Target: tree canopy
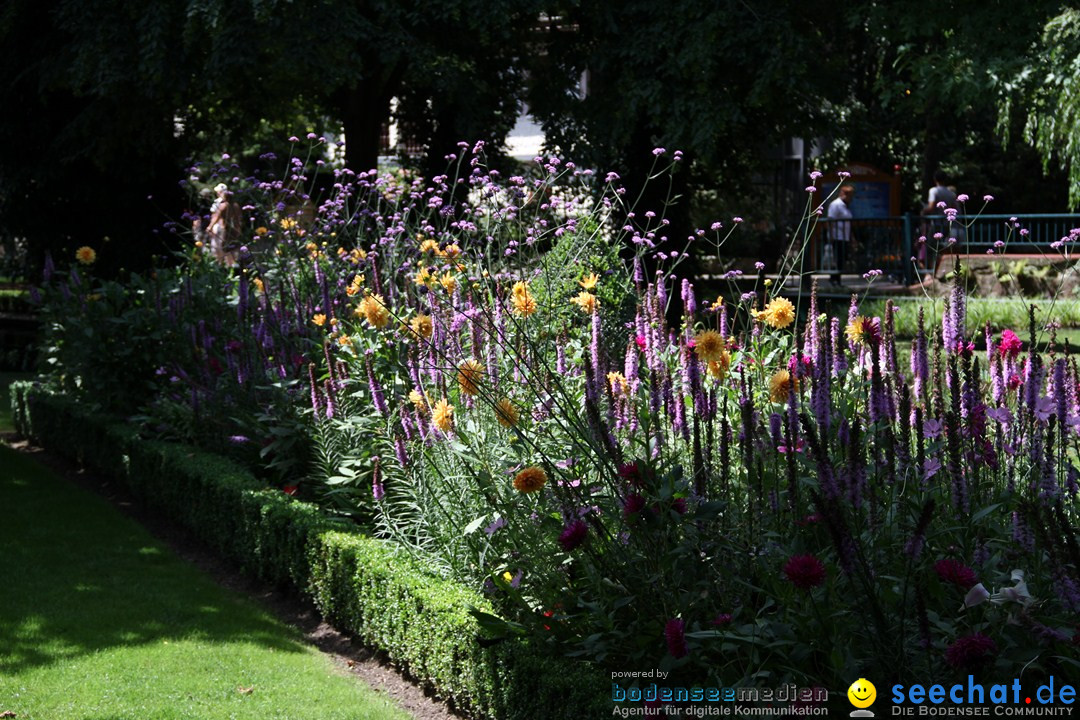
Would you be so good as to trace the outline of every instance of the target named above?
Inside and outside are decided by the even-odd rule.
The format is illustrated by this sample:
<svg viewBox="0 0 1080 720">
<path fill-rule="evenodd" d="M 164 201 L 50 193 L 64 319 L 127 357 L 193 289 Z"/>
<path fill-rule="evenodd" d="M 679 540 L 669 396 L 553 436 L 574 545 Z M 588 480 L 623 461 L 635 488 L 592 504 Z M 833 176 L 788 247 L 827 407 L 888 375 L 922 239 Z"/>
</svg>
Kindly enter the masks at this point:
<svg viewBox="0 0 1080 720">
<path fill-rule="evenodd" d="M 1068 201 L 1071 209 L 1080 207 L 1080 9 L 1066 8 L 1045 22 L 1031 52 L 1026 57 L 1026 62 L 1006 77 L 1008 92 L 1000 114 L 1001 125 L 1006 133 L 1020 119 L 1024 139 L 1037 149 L 1043 161 L 1044 170 L 1050 170 L 1054 165 L 1068 172 Z"/>
<path fill-rule="evenodd" d="M 0 11 L 0 102 L 11 111 L 0 116 L 4 136 L 17 139 L 0 158 L 0 234 L 31 237 L 39 247 L 112 236 L 133 251 L 162 249 L 149 232 L 182 204 L 175 180 L 187 157 L 274 143 L 301 131 L 345 133 L 347 163 L 356 170 L 373 167 L 393 97 L 397 120 L 426 151 L 422 169 L 436 172 L 458 140 L 483 140 L 498 149 L 525 101 L 543 126 L 550 144 L 582 164 L 617 170 L 633 185 L 647 177 L 653 146 L 683 150 L 687 160 L 675 194 L 709 186 L 733 194 L 786 137 L 823 138 L 826 164 L 857 160 L 903 169 L 911 197 L 940 165 L 989 191 L 1011 190 L 1017 207 L 1045 209 L 1059 202 L 1060 166 L 1070 168 L 1072 205 L 1080 202 L 1078 13 L 1059 2 L 1036 1 L 1019 13 L 1004 0 L 948 2 L 939 11 L 860 0 L 840 8 L 823 2 L 764 2 L 742 0 L 602 3 L 577 0 L 327 0 L 315 4 L 264 0 L 159 0 L 137 6 L 117 0 L 9 0 Z"/>
</svg>

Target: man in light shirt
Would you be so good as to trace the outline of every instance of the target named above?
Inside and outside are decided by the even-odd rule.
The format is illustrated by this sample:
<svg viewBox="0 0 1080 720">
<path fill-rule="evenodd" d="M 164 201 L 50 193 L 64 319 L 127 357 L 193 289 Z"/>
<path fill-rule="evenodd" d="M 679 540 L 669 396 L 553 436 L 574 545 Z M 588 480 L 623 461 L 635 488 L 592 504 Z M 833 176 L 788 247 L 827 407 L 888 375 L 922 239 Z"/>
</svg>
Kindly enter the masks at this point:
<svg viewBox="0 0 1080 720">
<path fill-rule="evenodd" d="M 829 204 L 827 215 L 830 221 L 827 228 L 829 240 L 832 246 L 835 265 L 834 271 L 830 278 L 832 285 L 841 286 L 841 276 L 846 260 L 851 241 L 851 220 L 853 216 L 850 207 L 855 192 L 854 185 L 846 184 L 840 187 L 837 197 Z"/>
</svg>

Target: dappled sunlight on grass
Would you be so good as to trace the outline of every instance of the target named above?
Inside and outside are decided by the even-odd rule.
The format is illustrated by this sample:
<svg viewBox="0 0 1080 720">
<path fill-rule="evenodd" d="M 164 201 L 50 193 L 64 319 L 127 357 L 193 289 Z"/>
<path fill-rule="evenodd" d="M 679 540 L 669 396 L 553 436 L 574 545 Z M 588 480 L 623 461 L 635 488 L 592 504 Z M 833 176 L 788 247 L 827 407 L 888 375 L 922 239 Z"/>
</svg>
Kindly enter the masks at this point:
<svg viewBox="0 0 1080 720">
<path fill-rule="evenodd" d="M 95 496 L 68 484 L 12 450 L 0 447 L 0 505 L 14 509 L 0 528 L 0 576 L 5 578 L 5 601 L 0 607 L 0 711 L 11 710 L 21 718 L 154 717 L 263 717 L 315 718 L 394 717 L 399 714 L 352 679 L 335 674 L 330 661 L 304 645 L 298 631 L 281 624 L 250 603 L 226 591 L 153 540 L 148 533 Z"/>
</svg>

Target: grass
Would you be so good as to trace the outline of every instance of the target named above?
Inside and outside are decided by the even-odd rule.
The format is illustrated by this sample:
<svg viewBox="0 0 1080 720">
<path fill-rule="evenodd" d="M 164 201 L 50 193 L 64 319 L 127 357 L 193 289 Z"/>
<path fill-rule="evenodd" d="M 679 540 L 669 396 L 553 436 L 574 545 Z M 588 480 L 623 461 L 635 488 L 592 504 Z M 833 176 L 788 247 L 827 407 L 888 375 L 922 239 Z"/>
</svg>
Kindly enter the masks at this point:
<svg viewBox="0 0 1080 720">
<path fill-rule="evenodd" d="M 996 332 L 1006 328 L 1016 331 L 1023 339 L 1028 335 L 1028 307 L 1033 303 L 1036 307 L 1036 320 L 1040 329 L 1051 317 L 1064 328 L 1080 328 L 1080 301 L 1072 299 L 1059 299 L 1055 302 L 1049 298 L 968 298 L 966 302 L 967 310 L 967 325 L 968 330 L 981 329 L 988 322 Z M 903 337 L 913 337 L 917 331 L 918 308 L 923 306 L 928 327 L 940 325 L 944 302 L 944 298 L 893 298 L 898 309 L 894 318 L 897 335 Z M 862 314 L 870 316 L 880 316 L 884 314 L 885 302 L 881 300 L 872 300 L 859 307 Z"/>
<path fill-rule="evenodd" d="M 0 446 L 0 507 L 6 508 L 0 528 L 0 576 L 5 580 L 0 607 L 0 712 L 16 712 L 18 720 L 89 720 L 252 719 L 325 720 L 402 719 L 409 717 L 369 688 L 336 668 L 330 659 L 303 643 L 300 632 L 275 620 L 249 600 L 224 589 L 156 541 L 147 531 L 97 496 L 75 486 L 10 448 Z"/>
</svg>

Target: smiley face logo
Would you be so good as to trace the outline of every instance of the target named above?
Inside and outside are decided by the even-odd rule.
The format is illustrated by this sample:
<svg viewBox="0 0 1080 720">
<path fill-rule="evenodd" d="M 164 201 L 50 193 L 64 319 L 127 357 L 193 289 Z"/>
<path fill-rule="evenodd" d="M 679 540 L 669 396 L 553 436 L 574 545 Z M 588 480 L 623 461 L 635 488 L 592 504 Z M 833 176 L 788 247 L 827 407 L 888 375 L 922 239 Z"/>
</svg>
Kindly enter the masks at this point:
<svg viewBox="0 0 1080 720">
<path fill-rule="evenodd" d="M 862 709 L 868 707 L 873 704 L 876 698 L 876 688 L 872 683 L 864 678 L 860 678 L 849 687 L 847 695 L 849 700 L 854 707 Z"/>
</svg>

